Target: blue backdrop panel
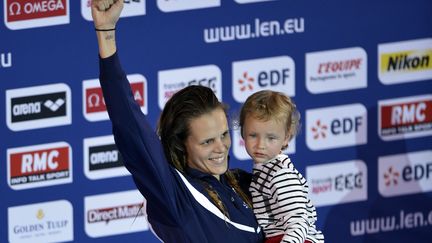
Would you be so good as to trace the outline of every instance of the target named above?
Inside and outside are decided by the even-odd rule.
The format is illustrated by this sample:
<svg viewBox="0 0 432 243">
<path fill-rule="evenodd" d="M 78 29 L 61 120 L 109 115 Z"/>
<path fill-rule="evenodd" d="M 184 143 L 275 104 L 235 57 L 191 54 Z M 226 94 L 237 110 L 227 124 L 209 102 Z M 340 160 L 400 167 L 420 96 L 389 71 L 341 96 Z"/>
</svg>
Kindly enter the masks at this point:
<svg viewBox="0 0 432 243">
<path fill-rule="evenodd" d="M 317 227 L 323 231 L 327 242 L 424 242 L 432 242 L 432 3 L 428 0 L 347 2 L 338 0 L 325 1 L 247 0 L 165 1 L 125 0 L 125 9 L 117 27 L 118 51 L 136 97 L 154 127 L 166 99 L 181 87 L 192 84 L 209 85 L 230 108 L 230 117 L 235 119 L 243 101 L 250 94 L 261 89 L 279 90 L 293 97 L 301 114 L 301 131 L 287 151 L 298 169 L 308 179 L 311 196 L 317 208 L 318 216 Z M 113 142 L 98 83 L 98 49 L 93 24 L 90 20 L 89 0 L 4 0 L 0 6 L 3 22 L 0 26 L 0 190 L 0 241 L 23 242 L 69 241 L 84 242 L 158 242 L 148 226 L 140 208 L 143 201 L 127 171 L 122 166 L 123 161 Z M 237 131 L 233 125 L 230 167 L 251 170 L 251 162 L 246 155 Z"/>
</svg>

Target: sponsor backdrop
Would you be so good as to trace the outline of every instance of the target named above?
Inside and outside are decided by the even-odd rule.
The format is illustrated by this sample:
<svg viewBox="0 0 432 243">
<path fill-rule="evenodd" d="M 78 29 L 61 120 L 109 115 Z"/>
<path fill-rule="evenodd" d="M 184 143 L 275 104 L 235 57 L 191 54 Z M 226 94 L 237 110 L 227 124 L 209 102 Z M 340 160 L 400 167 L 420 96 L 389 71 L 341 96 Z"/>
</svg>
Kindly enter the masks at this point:
<svg viewBox="0 0 432 243">
<path fill-rule="evenodd" d="M 161 110 L 173 93 L 188 85 L 202 85 L 211 87 L 219 98 L 230 105 L 233 141 L 230 166 L 251 170 L 251 165 L 234 122 L 241 105 L 250 94 L 264 89 L 281 91 L 294 98 L 302 116 L 302 130 L 286 151 L 309 183 L 310 195 L 318 211 L 318 227 L 325 232 L 326 242 L 418 242 L 432 242 L 432 2 L 428 0 L 361 1 L 347 3 L 339 0 L 320 1 L 256 0 L 125 0 L 125 8 L 118 26 L 119 53 L 136 99 L 154 127 Z M 3 22 L 0 26 L 0 165 L 0 242 L 158 242 L 140 209 L 143 199 L 137 191 L 114 143 L 98 79 L 98 57 L 96 39 L 90 15 L 90 0 L 3 0 L 0 6 Z"/>
</svg>

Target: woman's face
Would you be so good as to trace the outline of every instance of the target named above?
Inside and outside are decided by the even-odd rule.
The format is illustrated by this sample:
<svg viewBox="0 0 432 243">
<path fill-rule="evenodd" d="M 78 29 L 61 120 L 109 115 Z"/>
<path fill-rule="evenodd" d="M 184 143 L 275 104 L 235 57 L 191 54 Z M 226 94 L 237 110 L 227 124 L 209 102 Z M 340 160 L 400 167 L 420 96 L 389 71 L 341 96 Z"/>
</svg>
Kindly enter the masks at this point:
<svg viewBox="0 0 432 243">
<path fill-rule="evenodd" d="M 187 163 L 189 167 L 193 168 L 212 175 L 218 179 L 221 174 L 225 173 L 228 167 L 228 155 L 231 144 L 231 140 L 228 128 L 227 119 L 223 109 L 216 109 L 211 112 L 200 116 L 190 121 L 190 134 L 185 143 L 187 154 Z"/>
</svg>

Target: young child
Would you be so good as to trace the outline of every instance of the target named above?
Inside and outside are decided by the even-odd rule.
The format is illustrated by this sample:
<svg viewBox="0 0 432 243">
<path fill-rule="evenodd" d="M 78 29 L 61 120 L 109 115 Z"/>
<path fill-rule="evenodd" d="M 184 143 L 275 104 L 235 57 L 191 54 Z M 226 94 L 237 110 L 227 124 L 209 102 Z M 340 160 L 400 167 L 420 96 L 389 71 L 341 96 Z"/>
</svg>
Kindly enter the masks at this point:
<svg viewBox="0 0 432 243">
<path fill-rule="evenodd" d="M 245 143 L 246 150 L 253 160 L 253 178 L 249 189 L 251 193 L 255 215 L 266 236 L 266 243 L 274 242 L 307 243 L 321 243 L 325 240 L 322 232 L 316 229 L 315 224 L 317 217 L 316 210 L 308 197 L 308 188 L 306 180 L 295 168 L 289 157 L 281 152 L 288 147 L 288 142 L 296 135 L 300 117 L 295 105 L 290 98 L 282 93 L 267 90 L 254 93 L 246 101 L 241 109 L 240 120 L 241 133 Z"/>
</svg>

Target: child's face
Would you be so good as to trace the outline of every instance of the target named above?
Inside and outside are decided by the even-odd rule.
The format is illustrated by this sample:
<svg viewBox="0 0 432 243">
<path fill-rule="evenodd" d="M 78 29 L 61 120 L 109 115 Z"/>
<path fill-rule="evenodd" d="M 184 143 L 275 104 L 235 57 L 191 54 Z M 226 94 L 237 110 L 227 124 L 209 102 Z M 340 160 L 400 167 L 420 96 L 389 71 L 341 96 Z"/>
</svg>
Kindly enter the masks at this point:
<svg viewBox="0 0 432 243">
<path fill-rule="evenodd" d="M 243 137 L 245 142 L 245 146 L 248 153 L 252 158 L 255 163 L 263 163 L 268 161 L 273 158 L 281 152 L 282 147 L 287 146 L 288 142 L 288 138 L 284 124 L 281 123 L 274 120 L 262 121 L 255 118 L 251 116 L 247 116 L 244 123 L 243 128 Z"/>
</svg>

